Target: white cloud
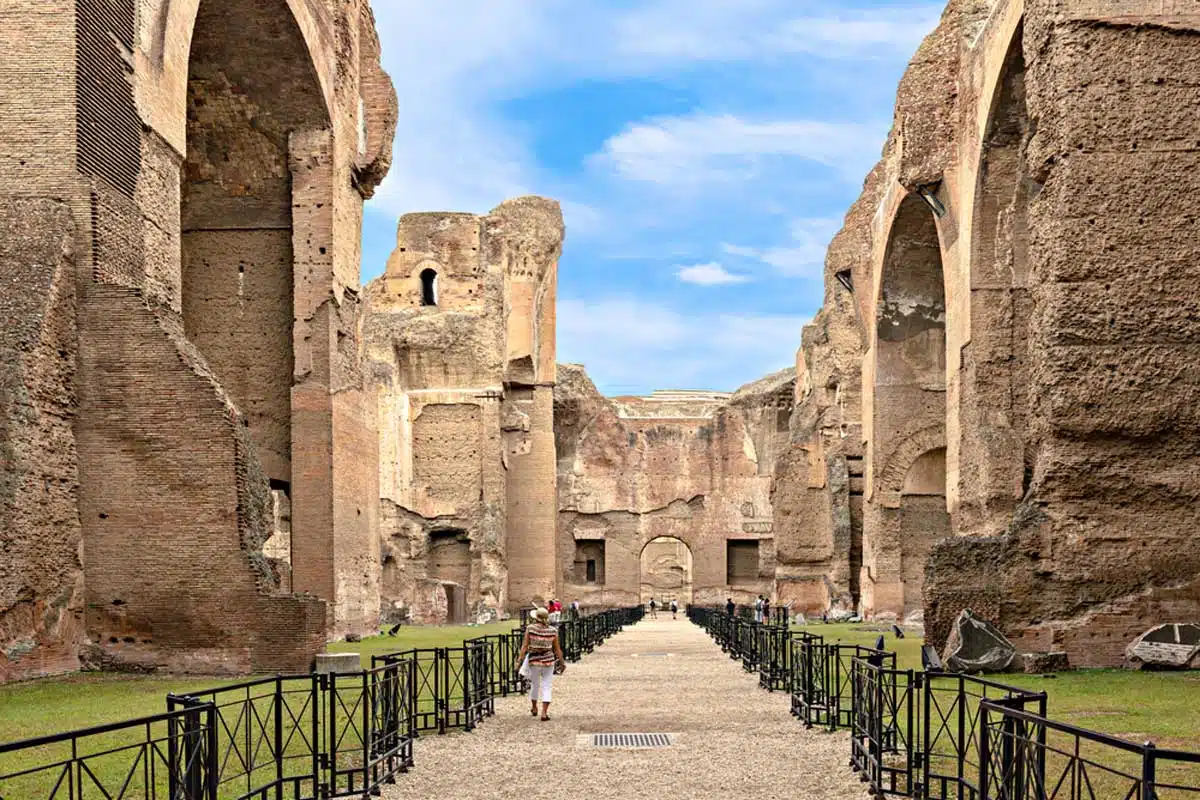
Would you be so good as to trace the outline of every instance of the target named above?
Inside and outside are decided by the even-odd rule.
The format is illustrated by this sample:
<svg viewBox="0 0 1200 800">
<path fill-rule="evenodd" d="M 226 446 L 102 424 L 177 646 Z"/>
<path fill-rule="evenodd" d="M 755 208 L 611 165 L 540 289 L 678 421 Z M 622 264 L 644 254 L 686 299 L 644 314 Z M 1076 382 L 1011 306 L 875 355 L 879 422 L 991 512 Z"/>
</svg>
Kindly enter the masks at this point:
<svg viewBox="0 0 1200 800">
<path fill-rule="evenodd" d="M 909 8 L 829 9 L 829 3 L 799 3 L 794 0 L 661 0 L 620 18 L 616 25 L 616 49 L 622 53 L 663 58 L 716 61 L 743 60 L 763 60 L 791 54 L 809 54 L 829 59 L 870 58 L 897 52 L 909 54 L 936 23 L 944 4 L 917 4 Z"/>
<path fill-rule="evenodd" d="M 820 278 L 823 274 L 825 253 L 831 240 L 841 225 L 841 221 L 832 218 L 793 219 L 790 228 L 790 241 L 784 244 L 759 248 L 725 243 L 721 247 L 727 254 L 762 262 L 774 268 L 781 274 L 794 277 Z"/>
<path fill-rule="evenodd" d="M 760 175 L 765 165 L 775 158 L 800 159 L 818 163 L 861 179 L 863 165 L 877 158 L 882 137 L 879 125 L 800 120 L 750 121 L 730 114 L 716 115 L 694 114 L 689 116 L 665 118 L 631 125 L 604 143 L 601 152 L 591 157 L 592 163 L 610 168 L 624 179 L 690 187 L 716 182 L 745 181 Z"/>
<path fill-rule="evenodd" d="M 623 9 L 603 0 L 445 0 L 439 3 L 385 1 L 374 3 L 386 67 L 395 82 L 401 108 L 392 170 L 373 201 L 376 207 L 394 214 L 423 210 L 487 211 L 509 196 L 537 191 L 568 199 L 579 188 L 564 184 L 539 168 L 524 130 L 499 112 L 501 103 L 536 90 L 591 79 L 649 78 L 680 74 L 700 62 L 718 60 L 777 64 L 778 58 L 797 55 L 860 60 L 879 51 L 910 53 L 922 33 L 932 28 L 942 3 L 901 8 L 829 11 L 826 3 L 785 0 L 648 0 Z M 795 134 L 816 144 L 814 158 L 839 158 L 829 133 L 814 128 L 794 130 L 771 123 L 741 126 L 725 121 L 723 135 L 758 143 L 757 148 L 794 155 L 781 141 Z M 619 143 L 633 148 L 625 158 L 634 173 L 653 174 L 653 166 L 637 156 L 638 147 L 653 147 L 654 130 L 649 128 Z M 735 176 L 753 168 L 737 149 L 721 171 Z M 676 137 L 699 134 L 693 129 L 665 131 Z"/>
<path fill-rule="evenodd" d="M 706 286 L 710 286 L 743 283 L 750 280 L 749 276 L 729 272 L 719 263 L 711 262 L 683 267 L 676 272 L 676 277 L 683 282 Z"/>
<path fill-rule="evenodd" d="M 560 298 L 557 317 L 558 361 L 584 364 L 600 389 L 607 393 L 644 393 L 656 388 L 701 388 L 731 391 L 746 381 L 792 364 L 805 318 L 797 316 L 711 312 L 686 315 L 666 305 L 633 297 L 609 297 L 592 300 Z"/>
</svg>

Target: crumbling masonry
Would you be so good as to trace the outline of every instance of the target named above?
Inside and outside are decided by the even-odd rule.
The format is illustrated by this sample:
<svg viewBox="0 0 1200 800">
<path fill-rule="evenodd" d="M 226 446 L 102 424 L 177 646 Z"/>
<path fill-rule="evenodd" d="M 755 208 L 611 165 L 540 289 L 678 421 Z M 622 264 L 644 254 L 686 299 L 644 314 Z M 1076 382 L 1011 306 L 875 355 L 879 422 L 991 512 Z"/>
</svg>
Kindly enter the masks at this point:
<svg viewBox="0 0 1200 800">
<path fill-rule="evenodd" d="M 914 58 L 900 85 L 894 125 L 881 159 L 828 251 L 825 306 L 803 334 L 792 447 L 781 459 L 774 496 L 779 572 L 827 578 L 829 599 L 878 617 L 924 614 L 929 639 L 939 645 L 964 606 L 997 623 L 1023 650 L 1067 652 L 1076 666 L 1117 665 L 1128 642 L 1153 624 L 1200 619 L 1200 427 L 1197 364 L 1200 245 L 1193 202 L 1200 174 L 1200 16 L 1193 2 L 1147 0 L 954 0 Z M 817 608 L 827 599 L 814 587 L 805 606 Z"/>
<path fill-rule="evenodd" d="M 375 631 L 380 622 L 484 620 L 554 596 L 604 606 L 655 598 L 710 604 L 767 594 L 795 610 L 923 620 L 935 645 L 963 607 L 998 624 L 1024 651 L 1066 651 L 1075 666 L 1117 665 L 1133 637 L 1155 624 L 1200 620 L 1200 245 L 1194 199 L 1200 192 L 1200 14 L 1193 0 L 953 0 L 901 80 L 891 136 L 827 253 L 824 307 L 804 330 L 796 366 L 728 394 L 671 391 L 640 398 L 602 398 L 580 366 L 555 364 L 555 284 L 564 226 L 556 203 L 538 198 L 512 199 L 485 216 L 444 213 L 404 216 L 385 275 L 360 291 L 361 206 L 387 172 L 398 109 L 366 0 L 23 0 L 0 7 L 0 464 L 0 681 L 79 668 L 232 672 L 304 670 L 328 638 Z"/>
<path fill-rule="evenodd" d="M 564 229 L 558 204 L 534 196 L 508 201 L 484 217 L 450 213 L 408 214 L 400 220 L 397 243 L 384 275 L 368 285 L 365 339 L 370 376 L 378 405 L 382 601 L 385 621 L 460 622 L 493 619 L 509 607 L 547 601 L 554 595 L 555 465 L 552 415 L 555 377 L 555 285 Z"/>
<path fill-rule="evenodd" d="M 366 0 L 81 0 L 5 3 L 0 15 L 0 272 L 5 278 L 0 355 L 0 553 L 0 679 L 93 666 L 214 672 L 305 669 L 329 634 L 372 631 L 377 621 L 378 553 L 375 409 L 360 364 L 359 234 L 363 201 L 387 172 L 397 112 L 392 83 L 379 67 L 379 42 Z M 289 515 L 297 533 L 280 559 L 264 556 L 263 545 Z"/>
</svg>

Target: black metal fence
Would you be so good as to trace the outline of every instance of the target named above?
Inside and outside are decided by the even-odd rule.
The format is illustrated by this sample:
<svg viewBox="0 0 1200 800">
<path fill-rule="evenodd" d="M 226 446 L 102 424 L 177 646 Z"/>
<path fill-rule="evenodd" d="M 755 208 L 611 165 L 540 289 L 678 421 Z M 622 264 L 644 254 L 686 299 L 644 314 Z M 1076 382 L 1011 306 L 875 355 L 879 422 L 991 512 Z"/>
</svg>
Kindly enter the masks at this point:
<svg viewBox="0 0 1200 800">
<path fill-rule="evenodd" d="M 850 730 L 851 764 L 877 797 L 908 797 L 925 800 L 1200 800 L 1200 754 L 1136 743 L 1047 719 L 1047 694 L 968 675 L 898 669 L 894 652 L 824 641 L 822 636 L 802 631 L 790 632 L 784 624 L 758 624 L 716 608 L 689 607 L 687 614 L 747 669 L 758 670 L 763 688 L 788 688 L 792 712 L 807 726 Z"/>
<path fill-rule="evenodd" d="M 424 648 L 373 656 L 371 668 L 347 674 L 279 675 L 166 698 L 168 713 L 0 745 L 0 800 L 323 800 L 330 798 L 375 796 L 413 765 L 413 742 L 421 733 L 473 728 L 495 712 L 495 698 L 525 690 L 515 662 L 524 633 L 516 631 L 465 640 L 460 647 Z M 560 627 L 565 654 L 574 661 L 641 616 L 641 608 L 620 608 L 565 622 Z"/>
</svg>

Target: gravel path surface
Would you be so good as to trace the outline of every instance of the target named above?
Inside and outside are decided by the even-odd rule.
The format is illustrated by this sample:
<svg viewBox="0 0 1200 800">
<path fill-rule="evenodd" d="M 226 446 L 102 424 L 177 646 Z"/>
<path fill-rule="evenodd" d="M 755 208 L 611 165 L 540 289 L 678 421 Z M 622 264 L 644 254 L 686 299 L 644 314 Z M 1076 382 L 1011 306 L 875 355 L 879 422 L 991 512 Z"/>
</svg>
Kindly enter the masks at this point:
<svg viewBox="0 0 1200 800">
<path fill-rule="evenodd" d="M 497 713 L 472 733 L 424 736 L 416 742 L 416 767 L 383 792 L 385 800 L 404 798 L 562 800 L 601 798 L 794 798 L 800 800 L 864 800 L 869 796 L 848 766 L 849 744 L 846 733 L 832 734 L 806 730 L 788 714 L 787 695 L 760 690 L 756 678 L 727 657 L 701 630 L 680 614 L 679 619 L 648 620 L 629 627 L 555 679 L 550 722 L 541 722 L 529 715 L 528 699 L 516 697 L 497 699 Z M 676 734 L 674 745 L 659 749 L 603 749 L 580 746 L 585 734 L 601 732 L 659 732 Z"/>
</svg>

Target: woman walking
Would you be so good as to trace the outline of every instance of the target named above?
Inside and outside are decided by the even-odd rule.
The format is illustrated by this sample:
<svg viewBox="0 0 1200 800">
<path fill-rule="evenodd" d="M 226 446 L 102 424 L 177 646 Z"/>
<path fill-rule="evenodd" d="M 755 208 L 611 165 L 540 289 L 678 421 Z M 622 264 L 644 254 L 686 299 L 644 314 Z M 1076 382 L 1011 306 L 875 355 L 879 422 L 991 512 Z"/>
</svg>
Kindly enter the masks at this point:
<svg viewBox="0 0 1200 800">
<path fill-rule="evenodd" d="M 551 686 L 553 674 L 565 670 L 565 661 L 558 638 L 558 630 L 549 624 L 549 613 L 546 609 L 538 608 L 532 613 L 532 621 L 526 629 L 521 648 L 517 658 L 518 665 L 523 664 L 527 655 L 528 661 L 530 687 L 531 715 L 538 716 L 538 702 L 541 701 L 541 720 L 546 722 L 550 719 L 548 711 L 551 700 Z"/>
</svg>

